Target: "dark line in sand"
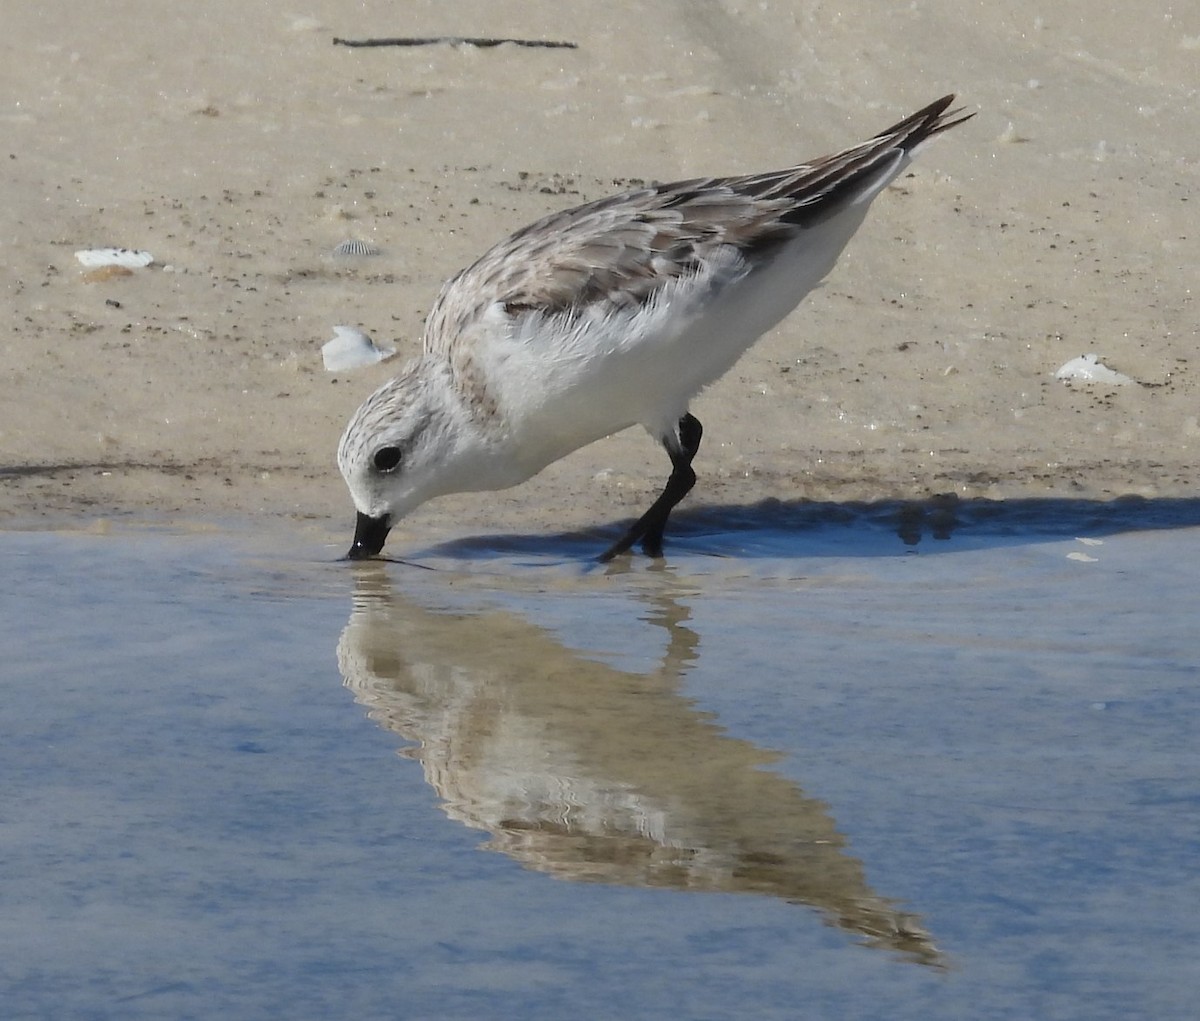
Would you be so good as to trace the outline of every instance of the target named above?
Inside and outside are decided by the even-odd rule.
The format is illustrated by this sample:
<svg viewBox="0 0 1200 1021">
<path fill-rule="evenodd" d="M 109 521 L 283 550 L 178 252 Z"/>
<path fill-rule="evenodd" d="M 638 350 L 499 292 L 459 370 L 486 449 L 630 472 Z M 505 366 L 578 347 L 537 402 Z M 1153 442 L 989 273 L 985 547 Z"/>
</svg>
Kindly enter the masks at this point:
<svg viewBox="0 0 1200 1021">
<path fill-rule="evenodd" d="M 333 44 L 356 48 L 369 47 L 410 47 L 432 45 L 467 45 L 486 48 L 507 44 L 530 48 L 549 48 L 578 49 L 578 44 L 574 42 L 507 38 L 445 36 L 425 37 L 372 38 L 357 40 L 351 40 L 334 37 Z"/>
</svg>

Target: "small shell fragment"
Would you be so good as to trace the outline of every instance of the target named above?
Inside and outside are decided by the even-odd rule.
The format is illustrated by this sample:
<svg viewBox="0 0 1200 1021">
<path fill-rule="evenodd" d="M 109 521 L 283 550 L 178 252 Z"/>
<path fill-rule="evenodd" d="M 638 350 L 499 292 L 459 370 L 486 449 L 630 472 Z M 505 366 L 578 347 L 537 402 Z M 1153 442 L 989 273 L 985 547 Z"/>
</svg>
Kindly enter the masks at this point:
<svg viewBox="0 0 1200 1021">
<path fill-rule="evenodd" d="M 395 354 L 395 348 L 382 349 L 376 346 L 366 333 L 355 327 L 339 325 L 333 327 L 336 336 L 323 345 L 322 352 L 324 366 L 327 371 L 340 371 L 363 367 L 385 360 Z"/>
<path fill-rule="evenodd" d="M 134 271 L 123 266 L 113 264 L 109 264 L 85 271 L 80 278 L 86 283 L 96 283 L 107 282 L 116 278 L 132 276 Z"/>
<path fill-rule="evenodd" d="M 380 254 L 380 249 L 371 243 L 358 239 L 349 239 L 337 245 L 332 252 L 335 257 L 349 257 L 376 256 Z"/>
<path fill-rule="evenodd" d="M 1066 382 L 1099 383 L 1115 386 L 1131 384 L 1135 382 L 1131 377 L 1115 371 L 1103 364 L 1095 353 L 1086 353 L 1065 363 L 1055 372 L 1055 378 Z"/>
<path fill-rule="evenodd" d="M 117 266 L 132 270 L 148 266 L 154 262 L 154 256 L 149 251 L 110 247 L 93 249 L 79 250 L 74 253 L 77 260 L 85 267 Z"/>
</svg>

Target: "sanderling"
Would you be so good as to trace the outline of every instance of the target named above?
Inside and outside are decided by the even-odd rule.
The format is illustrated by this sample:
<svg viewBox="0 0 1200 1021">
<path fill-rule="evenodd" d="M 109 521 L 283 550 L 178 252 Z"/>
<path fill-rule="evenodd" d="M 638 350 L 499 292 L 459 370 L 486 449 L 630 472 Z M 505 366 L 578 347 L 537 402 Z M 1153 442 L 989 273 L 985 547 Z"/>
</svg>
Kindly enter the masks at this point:
<svg viewBox="0 0 1200 1021">
<path fill-rule="evenodd" d="M 422 352 L 361 405 L 342 436 L 337 458 L 358 512 L 350 559 L 379 554 L 393 523 L 422 503 L 443 494 L 503 489 L 525 481 L 556 460 L 594 441 L 639 423 L 664 446 L 673 467 L 665 488 L 653 505 L 599 559 L 607 561 L 640 543 L 647 555 L 659 557 L 668 515 L 696 483 L 692 462 L 701 441 L 701 424 L 688 410 L 690 399 L 725 373 L 756 340 L 786 316 L 825 277 L 862 221 L 872 200 L 904 169 L 924 141 L 969 118 L 950 110 L 951 94 L 856 146 L 788 169 L 753 175 L 692 180 L 637 189 L 548 216 L 506 238 L 445 284 L 427 318 Z"/>
</svg>

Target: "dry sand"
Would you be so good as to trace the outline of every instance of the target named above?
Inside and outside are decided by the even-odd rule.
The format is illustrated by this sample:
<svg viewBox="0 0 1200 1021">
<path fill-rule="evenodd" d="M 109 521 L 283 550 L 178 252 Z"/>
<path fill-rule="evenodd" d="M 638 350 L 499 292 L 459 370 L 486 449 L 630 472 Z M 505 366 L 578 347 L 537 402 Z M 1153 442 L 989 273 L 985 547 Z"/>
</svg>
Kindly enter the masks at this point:
<svg viewBox="0 0 1200 1021">
<path fill-rule="evenodd" d="M 857 141 L 950 90 L 980 114 L 923 152 L 912 173 L 882 196 L 829 282 L 693 406 L 707 428 L 693 504 L 924 496 L 1191 495 L 1197 443 L 1197 313 L 1200 7 L 1159 1 L 1105 10 L 1083 0 L 1052 4 L 864 3 L 649 2 L 623 4 L 310 2 L 297 5 L 53 0 L 6 9 L 3 54 L 4 200 L 0 207 L 4 302 L 10 326 L 0 361 L 0 523 L 282 517 L 346 538 L 352 512 L 333 458 L 348 414 L 397 364 L 336 376 L 323 370 L 319 346 L 344 322 L 411 353 L 440 282 L 505 234 L 544 213 L 618 190 L 628 182 L 776 168 Z M 399 542 L 442 529 L 608 525 L 645 504 L 665 476 L 666 460 L 642 432 L 633 429 L 569 457 L 532 482 L 499 495 L 454 497 L 416 512 Z M 350 50 L 331 39 L 445 34 L 574 40 L 578 50 L 455 46 Z M 104 244 L 149 249 L 159 264 L 128 276 L 89 283 L 72 252 Z M 1141 385 L 1072 388 L 1052 378 L 1062 362 L 1090 350 Z M 383 254 L 355 261 L 330 259 L 332 247 L 351 236 L 374 242 Z"/>
</svg>

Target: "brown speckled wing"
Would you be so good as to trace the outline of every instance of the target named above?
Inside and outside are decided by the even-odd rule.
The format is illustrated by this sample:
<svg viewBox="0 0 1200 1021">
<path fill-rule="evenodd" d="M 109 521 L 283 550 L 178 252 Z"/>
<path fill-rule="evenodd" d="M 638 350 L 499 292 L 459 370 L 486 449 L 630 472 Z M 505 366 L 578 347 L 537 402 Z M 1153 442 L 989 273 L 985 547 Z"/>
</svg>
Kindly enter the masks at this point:
<svg viewBox="0 0 1200 1021">
<path fill-rule="evenodd" d="M 486 308 L 498 303 L 513 315 L 525 311 L 564 312 L 601 302 L 617 307 L 643 304 L 668 281 L 695 273 L 704 262 L 718 257 L 720 247 L 733 244 L 750 263 L 768 256 L 781 243 L 843 209 L 871 188 L 879 171 L 932 136 L 968 118 L 946 112 L 954 97 L 949 95 L 859 145 L 793 168 L 760 174 L 669 183 L 606 198 L 545 217 L 503 240 L 445 285 L 431 313 L 426 339 L 451 337 Z"/>
</svg>

